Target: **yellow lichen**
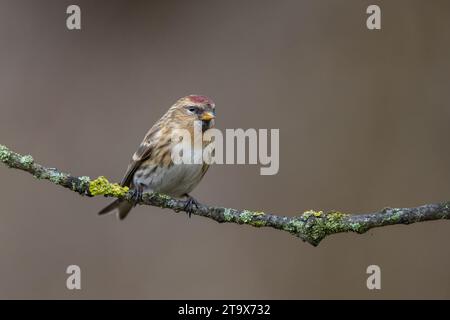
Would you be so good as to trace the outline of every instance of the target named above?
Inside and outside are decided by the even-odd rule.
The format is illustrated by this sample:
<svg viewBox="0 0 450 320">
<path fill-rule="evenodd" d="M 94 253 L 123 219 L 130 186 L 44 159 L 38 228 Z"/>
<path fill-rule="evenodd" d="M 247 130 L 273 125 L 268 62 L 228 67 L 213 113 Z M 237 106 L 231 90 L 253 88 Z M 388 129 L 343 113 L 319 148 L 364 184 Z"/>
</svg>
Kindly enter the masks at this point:
<svg viewBox="0 0 450 320">
<path fill-rule="evenodd" d="M 305 211 L 302 216 L 306 218 L 313 216 L 316 217 L 321 217 L 323 215 L 323 211 L 307 210 L 309 211 Z"/>
<path fill-rule="evenodd" d="M 253 216 L 261 216 L 265 215 L 265 213 L 261 211 L 255 211 L 254 213 L 253 211 Z"/>
<path fill-rule="evenodd" d="M 123 187 L 116 183 L 111 183 L 103 176 L 101 176 L 96 179 L 90 182 L 89 186 L 89 190 L 90 194 L 94 196 L 101 195 L 118 197 L 123 196 L 129 191 L 129 187 Z"/>
</svg>

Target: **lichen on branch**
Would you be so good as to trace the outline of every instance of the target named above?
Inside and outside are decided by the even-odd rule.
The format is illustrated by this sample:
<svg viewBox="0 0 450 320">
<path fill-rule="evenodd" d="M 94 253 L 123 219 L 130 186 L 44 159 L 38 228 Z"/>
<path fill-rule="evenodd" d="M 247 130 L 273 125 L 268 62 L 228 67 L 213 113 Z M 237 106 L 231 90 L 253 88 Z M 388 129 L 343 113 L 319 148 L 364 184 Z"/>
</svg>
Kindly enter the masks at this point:
<svg viewBox="0 0 450 320">
<path fill-rule="evenodd" d="M 352 215 L 336 211 L 325 212 L 321 211 L 308 210 L 297 216 L 291 217 L 276 215 L 259 211 L 241 210 L 200 204 L 196 207 L 194 206 L 192 214 L 212 219 L 220 223 L 232 223 L 249 225 L 255 227 L 269 227 L 288 232 L 315 246 L 317 246 L 326 236 L 338 233 L 349 232 L 363 233 L 373 228 L 399 224 L 408 224 L 433 220 L 450 219 L 450 202 L 435 203 L 412 208 L 385 208 L 374 213 Z M 116 183 L 111 183 L 103 175 L 93 180 L 86 176 L 77 177 L 54 168 L 48 168 L 36 163 L 32 156 L 19 154 L 12 151 L 4 145 L 0 145 L 0 161 L 9 167 L 30 173 L 38 179 L 44 179 L 86 196 L 102 196 L 130 200 L 134 193 L 127 187 L 123 187 Z M 163 194 L 153 193 L 144 193 L 139 204 L 171 209 L 176 212 L 185 211 L 186 201 L 169 197 Z"/>
<path fill-rule="evenodd" d="M 102 195 L 104 196 L 121 197 L 125 196 L 129 191 L 129 187 L 123 187 L 116 183 L 111 183 L 103 176 L 97 177 L 97 179 L 90 181 L 89 188 L 90 195 L 95 196 Z"/>
</svg>

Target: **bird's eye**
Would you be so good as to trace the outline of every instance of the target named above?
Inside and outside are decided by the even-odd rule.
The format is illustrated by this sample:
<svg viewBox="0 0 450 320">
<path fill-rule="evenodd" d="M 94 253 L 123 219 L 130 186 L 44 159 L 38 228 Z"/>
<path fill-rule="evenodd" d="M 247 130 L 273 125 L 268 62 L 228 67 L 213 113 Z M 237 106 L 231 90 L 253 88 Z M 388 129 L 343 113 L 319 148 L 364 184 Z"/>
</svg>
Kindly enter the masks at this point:
<svg viewBox="0 0 450 320">
<path fill-rule="evenodd" d="M 198 109 L 198 108 L 194 106 L 191 106 L 187 108 L 190 112 L 195 113 Z"/>
</svg>

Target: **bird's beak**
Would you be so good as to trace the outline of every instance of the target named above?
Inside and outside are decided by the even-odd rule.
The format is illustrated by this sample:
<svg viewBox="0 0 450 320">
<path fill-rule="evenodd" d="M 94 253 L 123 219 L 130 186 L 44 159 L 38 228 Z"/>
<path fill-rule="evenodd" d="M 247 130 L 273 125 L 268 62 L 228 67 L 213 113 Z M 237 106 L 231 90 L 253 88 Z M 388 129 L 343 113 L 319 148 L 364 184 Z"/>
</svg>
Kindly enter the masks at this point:
<svg viewBox="0 0 450 320">
<path fill-rule="evenodd" d="M 205 121 L 209 121 L 215 118 L 214 114 L 210 112 L 203 112 L 203 113 L 200 118 L 200 120 Z"/>
</svg>

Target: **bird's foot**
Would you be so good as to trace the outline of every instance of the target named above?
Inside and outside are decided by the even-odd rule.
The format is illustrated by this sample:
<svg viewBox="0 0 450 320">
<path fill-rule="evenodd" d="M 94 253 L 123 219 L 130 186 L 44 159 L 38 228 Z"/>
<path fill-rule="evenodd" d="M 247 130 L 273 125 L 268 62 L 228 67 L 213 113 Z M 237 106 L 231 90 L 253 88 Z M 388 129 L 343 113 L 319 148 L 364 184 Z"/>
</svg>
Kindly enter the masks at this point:
<svg viewBox="0 0 450 320">
<path fill-rule="evenodd" d="M 184 207 L 184 211 L 188 214 L 189 217 L 189 219 L 194 211 L 194 207 L 197 208 L 198 208 L 199 204 L 196 199 L 195 199 L 191 196 L 190 195 L 186 195 L 188 198 Z"/>
<path fill-rule="evenodd" d="M 143 188 L 141 187 L 136 187 L 133 191 L 132 193 L 131 200 L 132 205 L 135 206 L 141 202 L 142 202 Z"/>
</svg>

